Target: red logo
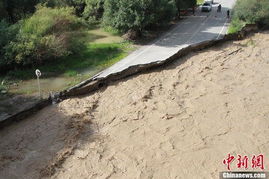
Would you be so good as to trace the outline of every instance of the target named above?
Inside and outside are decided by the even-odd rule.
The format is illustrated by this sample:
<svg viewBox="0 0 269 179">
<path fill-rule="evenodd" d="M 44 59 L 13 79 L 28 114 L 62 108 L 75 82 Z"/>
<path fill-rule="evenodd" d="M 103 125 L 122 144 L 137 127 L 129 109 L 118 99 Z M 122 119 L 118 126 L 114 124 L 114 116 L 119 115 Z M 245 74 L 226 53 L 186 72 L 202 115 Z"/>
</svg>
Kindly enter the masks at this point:
<svg viewBox="0 0 269 179">
<path fill-rule="evenodd" d="M 262 170 L 264 170 L 264 157 L 261 153 L 260 155 L 254 155 L 252 156 L 251 165 L 252 169 L 256 169 L 259 168 Z M 240 169 L 248 169 L 249 163 L 249 157 L 247 156 L 237 155 L 237 168 Z M 223 160 L 223 164 L 226 165 L 228 170 L 231 170 L 231 165 L 234 161 L 235 160 L 235 156 L 228 154 L 228 157 Z"/>
</svg>

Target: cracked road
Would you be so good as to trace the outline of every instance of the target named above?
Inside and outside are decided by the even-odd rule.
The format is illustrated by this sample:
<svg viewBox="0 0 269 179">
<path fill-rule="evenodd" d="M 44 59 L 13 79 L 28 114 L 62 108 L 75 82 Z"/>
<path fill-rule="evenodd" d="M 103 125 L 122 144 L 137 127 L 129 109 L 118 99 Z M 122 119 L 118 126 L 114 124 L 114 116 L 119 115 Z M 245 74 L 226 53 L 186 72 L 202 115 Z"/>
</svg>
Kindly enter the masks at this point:
<svg viewBox="0 0 269 179">
<path fill-rule="evenodd" d="M 107 69 L 94 76 L 95 79 L 102 78 L 114 73 L 120 72 L 132 66 L 142 64 L 146 64 L 158 61 L 163 61 L 170 57 L 176 53 L 181 49 L 190 45 L 204 41 L 221 38 L 226 34 L 228 27 L 229 22 L 226 16 L 226 11 L 232 8 L 236 0 L 219 0 L 214 2 L 212 11 L 209 13 L 205 12 L 201 12 L 200 7 L 196 11 L 195 16 L 190 16 L 186 17 L 181 21 L 171 30 L 152 43 L 144 46 L 135 51 L 128 56 L 117 63 L 113 65 Z M 222 5 L 222 12 L 220 13 L 217 12 L 217 7 L 219 3 Z"/>
</svg>

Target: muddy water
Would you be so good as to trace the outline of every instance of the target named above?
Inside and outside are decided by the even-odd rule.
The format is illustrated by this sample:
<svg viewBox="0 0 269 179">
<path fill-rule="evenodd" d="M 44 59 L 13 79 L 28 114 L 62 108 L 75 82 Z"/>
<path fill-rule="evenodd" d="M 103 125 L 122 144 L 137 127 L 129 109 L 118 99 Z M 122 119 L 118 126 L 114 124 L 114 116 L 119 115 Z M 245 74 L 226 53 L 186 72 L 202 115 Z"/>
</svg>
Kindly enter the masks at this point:
<svg viewBox="0 0 269 179">
<path fill-rule="evenodd" d="M 57 91 L 57 90 L 65 87 L 69 85 L 68 84 L 70 80 L 70 78 L 60 77 L 58 77 L 54 78 L 40 79 L 40 84 L 42 92 L 46 93 L 50 91 Z M 15 87 L 12 87 L 10 90 L 11 93 L 24 93 L 28 94 L 33 93 L 38 93 L 37 79 L 32 79 L 32 80 L 28 80 L 23 82 L 19 84 Z"/>
<path fill-rule="evenodd" d="M 81 71 L 75 76 L 69 76 L 63 75 L 55 77 L 44 78 L 40 77 L 40 83 L 42 95 L 43 97 L 47 97 L 48 96 L 50 92 L 57 92 L 61 91 L 81 82 L 82 81 L 87 79 L 100 71 L 98 70 L 88 69 L 84 69 L 86 70 Z M 33 79 L 29 80 L 23 81 L 15 85 L 10 86 L 9 92 L 12 94 L 18 94 L 35 95 L 33 96 L 38 95 L 38 88 L 37 79 Z"/>
<path fill-rule="evenodd" d="M 30 79 L 32 80 L 27 80 L 16 83 L 9 86 L 9 90 L 7 95 L 2 95 L 0 99 L 0 122 L 8 117 L 21 111 L 31 106 L 40 100 L 38 88 L 37 79 Z M 43 99 L 48 98 L 51 92 L 53 93 L 61 91 L 69 88 L 89 78 L 100 71 L 102 69 L 85 69 L 80 71 L 77 75 L 73 76 L 62 75 L 55 77 L 49 77 L 45 73 L 40 77 L 41 94 Z"/>
</svg>

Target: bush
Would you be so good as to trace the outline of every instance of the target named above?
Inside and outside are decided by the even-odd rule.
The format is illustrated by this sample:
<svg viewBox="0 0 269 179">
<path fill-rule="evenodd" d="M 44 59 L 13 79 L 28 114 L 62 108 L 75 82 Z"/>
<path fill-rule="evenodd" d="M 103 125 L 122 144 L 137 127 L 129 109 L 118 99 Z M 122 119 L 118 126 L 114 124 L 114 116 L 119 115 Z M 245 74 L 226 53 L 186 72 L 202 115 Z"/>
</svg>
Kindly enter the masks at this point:
<svg viewBox="0 0 269 179">
<path fill-rule="evenodd" d="M 267 0 L 261 0 L 259 1 L 261 9 L 257 12 L 257 16 L 258 16 L 257 22 L 261 25 L 265 25 L 265 26 L 269 27 L 269 1 Z"/>
<path fill-rule="evenodd" d="M 81 45 L 76 38 L 76 33 L 74 31 L 82 27 L 82 23 L 73 13 L 73 9 L 65 7 L 61 8 L 53 8 L 55 9 L 39 6 L 33 16 L 29 18 L 20 21 L 17 26 L 19 26 L 19 32 L 14 40 L 10 41 L 10 43 L 4 47 L 5 51 L 5 58 L 8 59 L 8 63 L 16 64 L 21 66 L 28 65 L 32 65 L 41 64 L 48 60 L 69 55 L 69 54 L 77 52 Z"/>
<path fill-rule="evenodd" d="M 265 26 L 269 26 L 269 1 L 267 0 L 237 0 L 235 7 L 234 6 L 232 21 L 231 25 L 231 29 L 240 30 L 246 24 L 252 24 L 256 23 L 259 25 Z"/>
<path fill-rule="evenodd" d="M 132 30 L 137 32 L 141 32 L 146 27 L 153 24 L 161 24 L 169 21 L 174 17 L 176 13 L 176 9 L 175 4 L 173 0 L 109 0 L 105 1 L 104 8 L 103 24 L 106 26 L 110 26 L 117 29 L 122 32 L 127 32 L 128 30 Z"/>
</svg>

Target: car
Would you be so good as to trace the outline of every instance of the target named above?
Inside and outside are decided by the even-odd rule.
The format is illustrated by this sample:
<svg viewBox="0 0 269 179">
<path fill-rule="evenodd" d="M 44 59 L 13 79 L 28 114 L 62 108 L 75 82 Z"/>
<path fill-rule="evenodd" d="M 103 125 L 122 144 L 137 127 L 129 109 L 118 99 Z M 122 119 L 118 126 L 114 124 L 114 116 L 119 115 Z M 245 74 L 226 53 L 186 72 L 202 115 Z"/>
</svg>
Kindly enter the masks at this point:
<svg viewBox="0 0 269 179">
<path fill-rule="evenodd" d="M 214 0 L 207 0 L 204 2 L 210 2 L 208 3 L 214 4 Z"/>
<path fill-rule="evenodd" d="M 201 11 L 204 12 L 210 12 L 212 9 L 212 4 L 208 2 L 205 2 L 201 7 Z"/>
</svg>

